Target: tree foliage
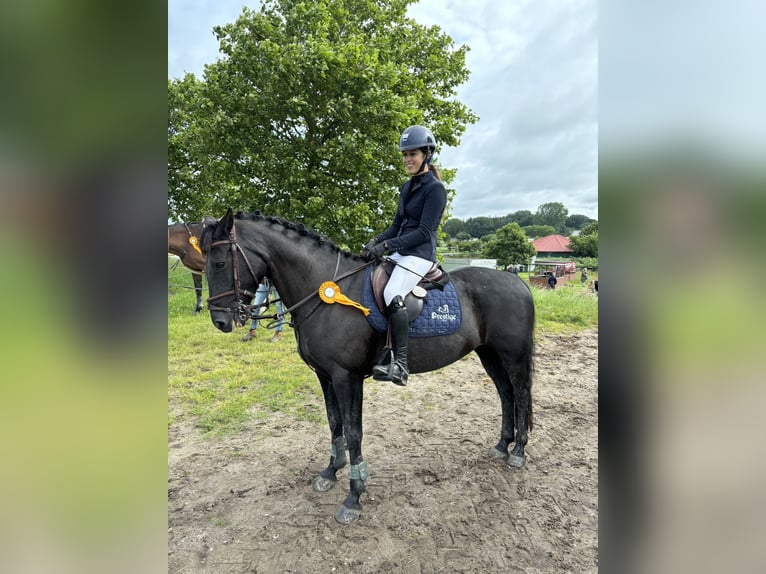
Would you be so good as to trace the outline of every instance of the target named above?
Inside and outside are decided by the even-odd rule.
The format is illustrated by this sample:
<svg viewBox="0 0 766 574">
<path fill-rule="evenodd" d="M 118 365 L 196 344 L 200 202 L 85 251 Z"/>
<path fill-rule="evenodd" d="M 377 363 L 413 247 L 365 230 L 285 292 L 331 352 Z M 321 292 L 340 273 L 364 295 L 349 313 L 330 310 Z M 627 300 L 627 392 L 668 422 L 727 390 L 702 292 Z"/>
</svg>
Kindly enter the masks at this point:
<svg viewBox="0 0 766 574">
<path fill-rule="evenodd" d="M 470 234 L 473 238 L 480 238 L 494 232 L 496 228 L 493 224 L 493 218 L 481 216 L 468 219 L 464 225 L 464 230 Z"/>
<path fill-rule="evenodd" d="M 463 232 L 464 228 L 464 222 L 457 218 L 451 218 L 442 225 L 442 229 L 445 233 L 451 237 L 456 237 L 458 233 Z"/>
<path fill-rule="evenodd" d="M 567 217 L 565 224 L 566 227 L 573 230 L 580 230 L 586 225 L 594 221 L 594 220 L 587 216 L 580 214 L 572 214 Z"/>
<path fill-rule="evenodd" d="M 536 238 L 543 237 L 557 233 L 556 229 L 549 225 L 531 225 L 523 228 L 523 230 L 528 237 L 532 238 Z"/>
<path fill-rule="evenodd" d="M 479 119 L 456 98 L 456 88 L 467 80 L 469 73 L 465 65 L 466 46 L 455 47 L 453 40 L 436 26 L 425 27 L 406 17 L 406 9 L 415 0 L 273 0 L 264 2 L 259 12 L 244 8 L 236 22 L 214 28 L 223 58 L 205 67 L 204 80 L 187 79 L 170 81 L 169 170 L 169 216 L 178 219 L 200 219 L 205 212 L 221 213 L 228 206 L 245 211 L 261 210 L 305 224 L 345 246 L 356 248 L 391 222 L 398 200 L 398 187 L 407 178 L 396 143 L 403 128 L 418 122 L 431 128 L 440 145 L 456 146 L 467 125 Z M 441 169 L 451 199 L 455 191 L 448 189 L 456 170 Z"/>
<path fill-rule="evenodd" d="M 579 235 L 570 238 L 569 246 L 573 250 L 576 257 L 583 257 L 598 258 L 598 222 L 594 222 L 585 226 L 581 231 Z"/>
<path fill-rule="evenodd" d="M 556 233 L 565 233 L 568 214 L 567 208 L 561 202 L 551 202 L 540 205 L 535 216 L 535 225 L 548 225 L 554 228 Z"/>
<path fill-rule="evenodd" d="M 214 199 L 206 190 L 215 188 L 215 179 L 206 183 L 205 178 L 213 176 L 211 170 L 207 169 L 204 156 L 198 152 L 201 143 L 205 138 L 203 127 L 198 120 L 203 105 L 201 99 L 202 82 L 198 81 L 193 74 L 187 74 L 182 80 L 168 81 L 168 179 L 169 197 L 168 216 L 173 219 L 190 221 L 201 220 L 203 215 L 212 213 L 221 207 L 215 204 Z"/>
<path fill-rule="evenodd" d="M 581 229 L 580 235 L 586 235 L 597 234 L 599 230 L 598 221 L 593 221 Z"/>
<path fill-rule="evenodd" d="M 502 217 L 490 217 L 482 216 L 469 218 L 463 221 L 454 217 L 444 224 L 443 231 L 454 239 L 459 231 L 465 231 L 475 238 L 480 238 L 490 234 L 509 223 L 517 223 L 531 237 L 537 237 L 557 233 L 564 235 L 569 235 L 571 231 L 582 228 L 586 225 L 595 221 L 587 216 L 578 214 L 567 216 L 568 210 L 560 203 L 548 203 L 540 205 L 535 214 L 528 210 L 519 210 Z"/>
<path fill-rule="evenodd" d="M 523 228 L 523 227 L 535 224 L 534 215 L 528 210 L 519 210 L 512 213 L 507 216 L 507 223 L 517 222 L 519 226 Z"/>
<path fill-rule="evenodd" d="M 488 242 L 484 248 L 482 256 L 497 259 L 499 265 L 505 267 L 511 264 L 528 264 L 533 256 L 536 254 L 536 250 L 518 224 L 514 222 L 506 225 L 497 230 L 495 238 Z"/>
</svg>

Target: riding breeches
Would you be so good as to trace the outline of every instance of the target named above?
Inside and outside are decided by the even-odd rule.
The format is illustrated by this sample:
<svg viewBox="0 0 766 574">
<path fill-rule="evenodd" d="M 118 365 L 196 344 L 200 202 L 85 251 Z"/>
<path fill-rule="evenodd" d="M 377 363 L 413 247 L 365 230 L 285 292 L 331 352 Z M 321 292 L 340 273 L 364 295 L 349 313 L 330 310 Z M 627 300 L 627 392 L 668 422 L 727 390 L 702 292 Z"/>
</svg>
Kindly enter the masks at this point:
<svg viewBox="0 0 766 574">
<path fill-rule="evenodd" d="M 392 272 L 384 291 L 384 300 L 387 307 L 398 294 L 404 299 L 407 294 L 414 288 L 433 265 L 432 261 L 413 256 L 405 256 L 396 252 L 388 257 L 397 263 Z"/>
</svg>

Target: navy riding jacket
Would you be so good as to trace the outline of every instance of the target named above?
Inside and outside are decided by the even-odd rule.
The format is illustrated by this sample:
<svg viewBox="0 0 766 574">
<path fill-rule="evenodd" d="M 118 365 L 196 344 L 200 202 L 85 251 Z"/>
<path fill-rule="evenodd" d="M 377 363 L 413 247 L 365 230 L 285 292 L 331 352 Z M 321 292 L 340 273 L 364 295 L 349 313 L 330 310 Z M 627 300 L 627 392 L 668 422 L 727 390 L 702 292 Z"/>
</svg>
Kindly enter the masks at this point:
<svg viewBox="0 0 766 574">
<path fill-rule="evenodd" d="M 392 225 L 375 238 L 376 242 L 386 241 L 390 252 L 398 252 L 402 255 L 412 255 L 436 262 L 436 249 L 437 231 L 446 206 L 446 190 L 444 184 L 430 171 L 414 176 L 402 185 L 397 211 Z"/>
</svg>

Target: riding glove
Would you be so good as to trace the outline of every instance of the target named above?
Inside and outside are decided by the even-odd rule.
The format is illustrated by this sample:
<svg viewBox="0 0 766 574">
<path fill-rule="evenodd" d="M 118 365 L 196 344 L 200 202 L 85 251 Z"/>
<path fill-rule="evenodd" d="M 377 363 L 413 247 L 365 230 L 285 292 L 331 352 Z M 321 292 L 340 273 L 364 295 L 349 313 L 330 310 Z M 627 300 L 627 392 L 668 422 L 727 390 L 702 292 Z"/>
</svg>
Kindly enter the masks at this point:
<svg viewBox="0 0 766 574">
<path fill-rule="evenodd" d="M 386 248 L 385 242 L 380 242 L 367 249 L 369 259 L 379 260 L 383 256 L 387 249 Z"/>
</svg>

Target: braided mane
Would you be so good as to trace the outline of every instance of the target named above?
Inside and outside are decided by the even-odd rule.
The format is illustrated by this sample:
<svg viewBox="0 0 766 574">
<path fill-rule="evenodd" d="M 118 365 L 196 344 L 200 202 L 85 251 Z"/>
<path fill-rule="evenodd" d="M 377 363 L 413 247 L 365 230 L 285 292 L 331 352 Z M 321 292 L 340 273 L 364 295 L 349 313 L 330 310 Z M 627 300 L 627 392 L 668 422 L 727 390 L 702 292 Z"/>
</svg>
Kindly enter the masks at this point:
<svg viewBox="0 0 766 574">
<path fill-rule="evenodd" d="M 314 241 L 319 247 L 328 247 L 334 252 L 339 252 L 344 255 L 356 259 L 363 259 L 360 255 L 352 253 L 348 250 L 342 249 L 331 240 L 310 229 L 303 224 L 292 222 L 280 217 L 263 215 L 260 211 L 250 213 L 238 212 L 234 215 L 235 219 L 242 220 L 262 221 L 278 225 L 284 228 L 295 232 Z"/>
</svg>

